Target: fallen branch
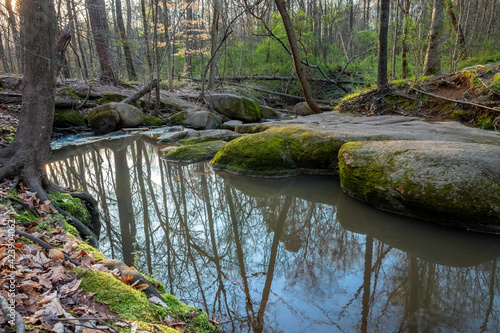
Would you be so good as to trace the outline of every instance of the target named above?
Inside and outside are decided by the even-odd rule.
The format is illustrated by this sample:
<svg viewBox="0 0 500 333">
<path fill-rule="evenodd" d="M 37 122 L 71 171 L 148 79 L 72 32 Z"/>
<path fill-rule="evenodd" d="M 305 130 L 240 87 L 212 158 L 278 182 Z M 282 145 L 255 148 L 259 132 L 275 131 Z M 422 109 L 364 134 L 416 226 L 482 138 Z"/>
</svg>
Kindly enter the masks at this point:
<svg viewBox="0 0 500 333">
<path fill-rule="evenodd" d="M 119 333 L 119 330 L 113 326 L 105 322 L 104 319 L 100 318 L 92 317 L 88 317 L 90 318 L 58 318 L 55 320 L 60 321 L 94 321 L 94 320 L 98 322 L 102 325 L 108 327 L 111 332 L 115 333 Z M 106 318 L 106 320 L 115 320 L 115 318 Z M 85 327 L 87 326 L 83 325 L 81 325 Z"/>
<path fill-rule="evenodd" d="M 240 81 L 247 80 L 270 81 L 288 81 L 297 80 L 297 77 L 277 76 L 249 76 L 244 75 L 240 76 L 228 76 L 220 77 L 219 80 Z M 329 79 L 319 78 L 310 78 L 307 80 L 314 82 L 333 83 Z M 345 84 L 353 84 L 362 85 L 366 82 L 356 81 L 337 81 L 338 83 Z"/>
<path fill-rule="evenodd" d="M 16 327 L 16 333 L 24 333 L 25 331 L 25 327 L 23 317 L 14 309 L 9 306 L 9 302 L 2 296 L 0 296 L 0 306 L 2 311 L 5 318 L 9 318 L 9 313 L 14 312 L 14 319 Z"/>
<path fill-rule="evenodd" d="M 18 235 L 26 238 L 39 245 L 45 249 L 49 250 L 54 249 L 54 247 L 31 234 L 17 230 L 15 230 L 15 234 L 19 234 Z M 72 263 L 76 266 L 81 266 L 81 263 L 69 257 L 67 254 L 63 253 L 64 257 L 64 259 Z"/>
<path fill-rule="evenodd" d="M 79 110 L 84 107 L 87 103 L 89 99 L 91 93 L 92 87 L 90 84 L 89 87 L 85 100 L 77 107 L 77 110 Z"/>
<path fill-rule="evenodd" d="M 413 90 L 433 97 L 452 102 L 461 104 L 468 105 L 485 109 L 497 112 L 500 112 L 500 109 L 496 108 L 489 107 L 484 105 L 474 103 L 466 101 L 457 100 L 448 98 L 438 95 L 415 88 L 410 88 Z"/>
<path fill-rule="evenodd" d="M 153 79 L 150 83 L 144 86 L 143 88 L 132 95 L 128 97 L 119 103 L 131 104 L 135 103 L 138 100 L 143 96 L 149 92 L 155 87 L 157 86 L 157 80 Z"/>
<path fill-rule="evenodd" d="M 289 95 L 291 94 L 281 93 L 261 88 L 249 86 L 231 82 L 229 82 L 222 80 L 215 80 L 215 82 L 231 85 L 235 86 L 254 90 L 270 94 L 297 100 L 304 101 L 306 100 L 303 96 Z M 315 99 L 316 102 L 322 104 L 330 104 L 331 100 L 319 100 Z M 201 79 L 197 78 L 182 77 L 182 78 L 191 80 L 196 81 L 201 81 Z"/>
</svg>

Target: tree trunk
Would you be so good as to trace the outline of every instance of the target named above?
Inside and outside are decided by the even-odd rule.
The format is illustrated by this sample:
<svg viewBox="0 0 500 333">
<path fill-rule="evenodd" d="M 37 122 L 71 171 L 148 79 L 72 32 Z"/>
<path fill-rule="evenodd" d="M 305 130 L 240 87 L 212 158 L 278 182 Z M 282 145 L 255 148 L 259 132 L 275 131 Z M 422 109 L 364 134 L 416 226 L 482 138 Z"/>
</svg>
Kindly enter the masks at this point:
<svg viewBox="0 0 500 333">
<path fill-rule="evenodd" d="M 377 81 L 377 85 L 378 89 L 382 89 L 388 85 L 387 69 L 388 55 L 388 32 L 389 18 L 390 0 L 381 0 L 380 7 L 380 17 L 379 31 L 378 54 L 378 62 Z"/>
<path fill-rule="evenodd" d="M 187 78 L 192 76 L 192 60 L 193 38 L 193 0 L 187 0 L 186 19 L 185 54 L 184 74 Z"/>
<path fill-rule="evenodd" d="M 10 68 L 5 52 L 3 45 L 3 40 L 2 35 L 0 30 L 0 59 L 2 62 L 2 71 L 5 73 L 10 73 Z"/>
<path fill-rule="evenodd" d="M 78 63 L 81 70 L 81 74 L 84 79 L 88 79 L 88 72 L 86 58 L 85 53 L 83 49 L 80 37 L 80 33 L 78 21 L 76 18 L 74 7 L 74 2 L 71 0 L 66 0 L 66 5 L 67 13 L 69 13 L 71 18 L 70 18 L 68 23 L 74 28 L 71 31 L 71 38 L 73 41 L 73 45 L 78 46 L 78 48 L 80 55 L 77 54 L 75 49 L 75 54 L 78 59 Z"/>
<path fill-rule="evenodd" d="M 408 63 L 407 59 L 408 49 L 408 45 L 407 43 L 409 30 L 408 29 L 409 21 L 410 19 L 409 14 L 410 4 L 410 0 L 403 0 L 404 2 L 404 12 L 403 10 L 404 16 L 403 29 L 402 42 L 401 40 L 402 46 L 402 79 L 406 79 L 408 75 Z"/>
<path fill-rule="evenodd" d="M 148 20 L 146 16 L 146 5 L 143 0 L 141 0 L 142 25 L 142 29 L 144 30 L 144 43 L 146 46 L 146 59 L 148 66 L 148 70 L 149 70 L 148 74 L 152 74 L 153 72 L 153 62 L 151 59 L 151 52 L 149 48 L 149 27 Z"/>
<path fill-rule="evenodd" d="M 395 7 L 395 22 L 394 35 L 392 53 L 391 71 L 392 79 L 395 80 L 396 78 L 396 67 L 397 47 L 398 40 L 399 26 L 399 0 L 396 0 Z"/>
<path fill-rule="evenodd" d="M 457 35 L 458 43 L 460 50 L 460 52 L 459 59 L 463 59 L 465 58 L 467 53 L 466 50 L 466 43 L 464 34 L 462 28 L 457 19 L 455 12 L 455 8 L 454 8 L 452 0 L 444 0 L 448 15 L 452 24 L 454 30 Z"/>
<path fill-rule="evenodd" d="M 295 68 L 297 76 L 300 82 L 306 101 L 308 105 L 314 113 L 319 113 L 320 111 L 318 104 L 314 100 L 306 77 L 301 64 L 300 55 L 290 18 L 286 10 L 286 6 L 284 0 L 275 0 L 276 5 L 281 16 L 284 24 L 286 33 L 289 41 Z"/>
<path fill-rule="evenodd" d="M 133 81 L 137 80 L 137 77 L 133 63 L 130 47 L 125 28 L 122 11 L 121 0 L 116 0 L 116 17 L 118 28 L 120 33 L 121 41 L 123 48 L 129 81 Z"/>
<path fill-rule="evenodd" d="M 212 60 L 210 63 L 210 68 L 207 88 L 212 90 L 215 86 L 216 68 L 217 61 L 216 60 L 215 54 L 218 42 L 219 23 L 220 11 L 220 7 L 219 0 L 213 0 L 213 17 L 211 31 L 211 56 Z"/>
<path fill-rule="evenodd" d="M 55 44 L 56 18 L 53 0 L 20 1 L 20 13 L 23 30 L 23 47 L 32 52 L 24 52 L 24 59 L 25 67 L 23 83 L 23 99 L 18 128 L 13 143 L 8 147 L 0 151 L 1 164 L 0 173 L 0 180 L 17 174 L 32 191 L 40 192 L 44 164 L 49 154 L 53 120 L 54 114 L 56 57 L 55 52 Z"/>
<path fill-rule="evenodd" d="M 15 56 L 17 67 L 18 72 L 23 72 L 23 54 L 22 49 L 20 46 L 20 36 L 18 31 L 14 12 L 12 6 L 12 0 L 5 0 L 5 9 L 7 10 L 8 16 L 7 18 L 10 30 L 13 38 L 14 46 Z"/>
<path fill-rule="evenodd" d="M 109 35 L 109 30 L 107 20 L 104 0 L 86 0 L 87 9 L 89 14 L 90 22 L 94 39 L 96 51 L 98 55 L 101 71 L 100 80 L 107 83 L 116 83 L 116 78 L 113 69 L 113 62 L 110 50 Z"/>
<path fill-rule="evenodd" d="M 443 16 L 444 0 L 434 0 L 433 11 L 432 16 L 431 27 L 428 38 L 428 44 L 424 62 L 424 66 L 423 75 L 432 75 L 440 72 L 441 68 L 439 49 L 441 31 L 443 20 Z"/>
</svg>

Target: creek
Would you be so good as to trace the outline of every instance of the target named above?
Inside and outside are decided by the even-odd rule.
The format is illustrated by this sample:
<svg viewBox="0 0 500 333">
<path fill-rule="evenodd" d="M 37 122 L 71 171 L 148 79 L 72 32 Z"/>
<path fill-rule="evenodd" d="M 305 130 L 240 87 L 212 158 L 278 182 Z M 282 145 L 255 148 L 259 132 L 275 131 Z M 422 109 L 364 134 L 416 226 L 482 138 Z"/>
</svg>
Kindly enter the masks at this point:
<svg viewBox="0 0 500 333">
<path fill-rule="evenodd" d="M 448 332 L 500 332 L 500 271 L 499 267 L 500 239 L 494 236 L 465 232 L 379 211 L 344 194 L 336 177 L 305 176 L 282 179 L 258 179 L 213 172 L 206 163 L 183 165 L 169 163 L 160 158 L 163 154 L 155 139 L 144 136 L 128 136 L 81 146 L 70 146 L 53 151 L 51 162 L 47 166 L 48 177 L 62 185 L 87 191 L 96 197 L 100 204 L 102 227 L 100 249 L 106 257 L 120 259 L 146 274 L 152 274 L 165 285 L 166 289 L 184 302 L 202 309 L 221 322 L 221 327 L 228 332 L 366 332 L 425 331 Z"/>
</svg>

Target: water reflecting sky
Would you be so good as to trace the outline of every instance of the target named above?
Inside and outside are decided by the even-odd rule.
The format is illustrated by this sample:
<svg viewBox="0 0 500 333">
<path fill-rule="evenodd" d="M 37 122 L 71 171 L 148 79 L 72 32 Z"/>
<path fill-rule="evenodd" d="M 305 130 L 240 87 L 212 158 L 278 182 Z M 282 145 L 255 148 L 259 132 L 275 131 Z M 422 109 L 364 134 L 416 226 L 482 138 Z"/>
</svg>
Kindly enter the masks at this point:
<svg viewBox="0 0 500 333">
<path fill-rule="evenodd" d="M 129 137 L 81 147 L 68 147 L 55 152 L 47 168 L 52 179 L 63 185 L 88 191 L 99 200 L 102 217 L 101 251 L 109 258 L 118 258 L 163 282 L 168 291 L 187 303 L 203 309 L 222 322 L 225 332 L 500 332 L 500 292 L 499 275 L 500 238 L 454 230 L 378 211 L 343 194 L 336 177 L 296 177 L 288 179 L 255 179 L 226 174 L 215 174 L 207 164 L 176 165 L 161 160 L 161 148 L 151 139 Z"/>
</svg>

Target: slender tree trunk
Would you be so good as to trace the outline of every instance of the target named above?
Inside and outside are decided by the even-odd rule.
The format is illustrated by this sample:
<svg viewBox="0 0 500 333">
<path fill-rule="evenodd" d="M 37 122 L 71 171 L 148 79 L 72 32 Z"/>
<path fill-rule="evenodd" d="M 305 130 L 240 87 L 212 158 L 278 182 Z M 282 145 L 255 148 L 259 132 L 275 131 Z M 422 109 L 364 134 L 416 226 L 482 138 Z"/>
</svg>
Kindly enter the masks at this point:
<svg viewBox="0 0 500 333">
<path fill-rule="evenodd" d="M 207 89 L 212 89 L 215 87 L 216 67 L 217 62 L 215 56 L 215 54 L 218 42 L 219 25 L 220 11 L 220 5 L 219 0 L 213 0 L 213 17 L 211 31 L 211 56 L 212 60 L 210 63 L 210 67 L 208 83 Z"/>
<path fill-rule="evenodd" d="M 397 47 L 398 42 L 399 24 L 399 0 L 396 0 L 395 7 L 395 20 L 394 35 L 392 53 L 391 71 L 392 79 L 395 80 L 396 78 L 396 67 Z"/>
<path fill-rule="evenodd" d="M 110 50 L 109 35 L 109 30 L 107 20 L 104 0 L 86 0 L 86 3 L 88 11 L 94 39 L 96 51 L 98 55 L 101 71 L 100 80 L 107 83 L 116 83 L 116 78 L 113 69 L 113 62 Z"/>
<path fill-rule="evenodd" d="M 432 16 L 431 29 L 429 33 L 427 50 L 424 62 L 424 66 L 423 75 L 432 75 L 438 73 L 441 69 L 441 65 L 439 51 L 440 38 L 442 31 L 441 31 L 443 19 L 444 0 L 434 0 L 433 11 Z"/>
<path fill-rule="evenodd" d="M 193 0 L 187 0 L 186 20 L 185 55 L 184 74 L 187 78 L 192 76 L 192 61 L 193 39 Z"/>
<path fill-rule="evenodd" d="M 465 37 L 461 26 L 456 16 L 455 11 L 452 0 L 444 0 L 448 15 L 452 24 L 454 30 L 457 35 L 460 51 L 459 59 L 463 59 L 465 58 L 467 53 Z"/>
<path fill-rule="evenodd" d="M 12 5 L 12 0 L 5 0 L 5 8 L 7 11 L 8 16 L 7 19 L 12 36 L 13 37 L 14 45 L 15 56 L 17 67 L 18 72 L 23 72 L 23 54 L 22 50 L 20 46 L 20 35 L 17 26 L 15 16 Z"/>
<path fill-rule="evenodd" d="M 145 0 L 141 0 L 141 6 L 142 20 L 144 37 L 146 50 L 146 57 L 149 73 L 148 71 L 148 76 L 153 74 L 153 66 L 151 56 L 149 41 L 149 29 L 148 20 L 146 16 L 146 13 Z"/>
<path fill-rule="evenodd" d="M 388 34 L 389 18 L 390 0 L 381 0 L 380 7 L 379 39 L 378 48 L 378 60 L 377 83 L 378 89 L 382 89 L 388 85 L 387 69 L 388 55 Z"/>
<path fill-rule="evenodd" d="M 134 66 L 131 52 L 129 42 L 127 36 L 123 19 L 121 0 L 115 0 L 116 10 L 116 19 L 121 39 L 121 43 L 123 48 L 129 81 L 133 81 L 137 80 L 137 77 Z"/>
<path fill-rule="evenodd" d="M 0 59 L 2 62 L 2 71 L 5 73 L 9 73 L 11 72 L 8 60 L 7 59 L 3 45 L 3 40 L 2 35 L 0 30 Z"/>
<path fill-rule="evenodd" d="M 409 15 L 410 4 L 410 0 L 403 0 L 404 2 L 404 12 L 403 31 L 402 42 L 401 40 L 402 46 L 402 77 L 403 79 L 407 78 L 408 74 L 408 63 L 407 59 L 408 49 L 408 45 L 407 43 L 409 31 L 408 27 L 410 18 Z"/>
<path fill-rule="evenodd" d="M 281 16 L 284 24 L 286 33 L 288 38 L 291 50 L 297 77 L 300 81 L 304 96 L 308 105 L 314 113 L 319 113 L 320 111 L 319 107 L 313 98 L 307 79 L 302 67 L 300 58 L 300 54 L 290 18 L 286 9 L 284 0 L 275 0 L 276 5 Z"/>
<path fill-rule="evenodd" d="M 131 0 L 125 0 L 126 6 L 127 19 L 126 32 L 128 38 L 131 38 L 132 34 L 132 11 Z"/>
</svg>

